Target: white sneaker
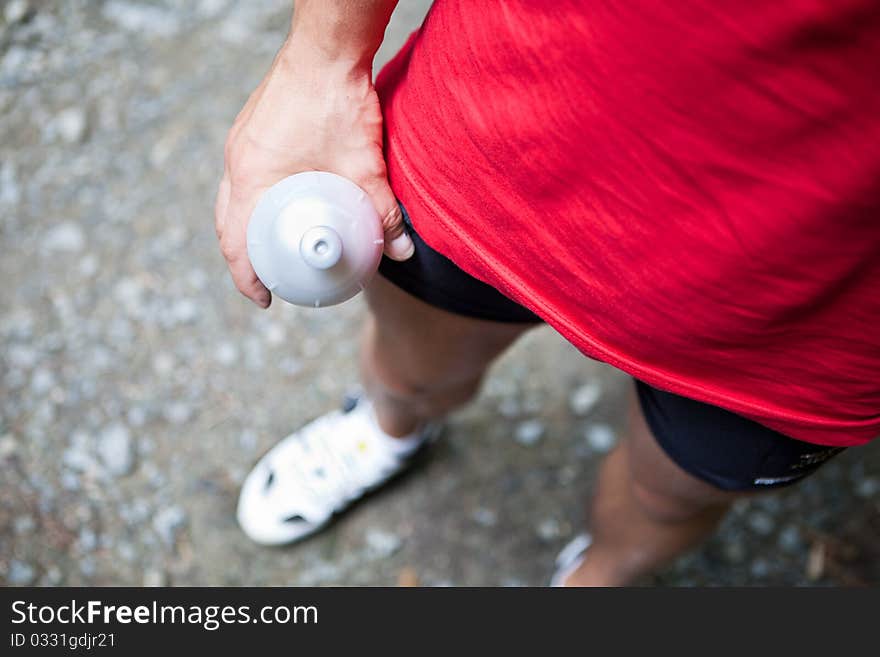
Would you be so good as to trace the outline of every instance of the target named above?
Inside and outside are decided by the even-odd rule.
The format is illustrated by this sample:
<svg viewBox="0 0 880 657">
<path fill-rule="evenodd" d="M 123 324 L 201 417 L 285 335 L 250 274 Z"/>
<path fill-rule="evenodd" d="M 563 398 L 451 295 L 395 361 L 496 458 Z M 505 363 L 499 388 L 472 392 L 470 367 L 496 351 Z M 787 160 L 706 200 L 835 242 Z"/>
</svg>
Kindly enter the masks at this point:
<svg viewBox="0 0 880 657">
<path fill-rule="evenodd" d="M 566 579 L 582 565 L 586 556 L 586 553 L 592 542 L 592 536 L 588 533 L 584 532 L 576 536 L 561 550 L 556 559 L 556 571 L 552 576 L 550 582 L 550 587 L 563 587 Z"/>
<path fill-rule="evenodd" d="M 333 412 L 318 418 L 281 441 L 261 458 L 244 482 L 239 497 L 237 516 L 241 528 L 255 542 L 266 545 L 282 545 L 302 539 L 316 532 L 330 521 L 334 514 L 348 507 L 368 492 L 386 482 L 413 462 L 415 453 L 439 435 L 442 425 L 430 424 L 409 437 L 394 438 L 384 433 L 378 426 L 371 403 L 362 397 L 349 410 Z"/>
</svg>

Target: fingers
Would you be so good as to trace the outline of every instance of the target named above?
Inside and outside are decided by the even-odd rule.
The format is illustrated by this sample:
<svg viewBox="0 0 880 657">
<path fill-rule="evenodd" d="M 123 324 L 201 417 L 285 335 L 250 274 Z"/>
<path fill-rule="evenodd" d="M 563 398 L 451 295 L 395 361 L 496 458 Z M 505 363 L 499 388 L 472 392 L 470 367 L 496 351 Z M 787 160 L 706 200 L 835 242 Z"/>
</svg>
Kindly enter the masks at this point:
<svg viewBox="0 0 880 657">
<path fill-rule="evenodd" d="M 258 278 L 251 264 L 247 253 L 246 232 L 250 215 L 259 195 L 259 191 L 244 196 L 233 192 L 227 175 L 221 181 L 215 206 L 215 225 L 220 242 L 221 252 L 226 260 L 235 286 L 245 296 L 262 308 L 267 308 L 271 302 L 271 294 Z"/>
<path fill-rule="evenodd" d="M 400 261 L 409 259 L 414 254 L 414 245 L 409 236 L 404 232 L 403 217 L 400 207 L 386 179 L 382 178 L 365 188 L 378 212 L 382 221 L 385 241 L 384 252 L 389 258 Z"/>
<path fill-rule="evenodd" d="M 227 263 L 233 280 L 238 290 L 245 296 L 262 308 L 267 308 L 271 302 L 271 294 L 259 280 L 256 275 L 247 256 L 246 247 L 235 249 L 234 255 L 227 257 Z"/>
</svg>

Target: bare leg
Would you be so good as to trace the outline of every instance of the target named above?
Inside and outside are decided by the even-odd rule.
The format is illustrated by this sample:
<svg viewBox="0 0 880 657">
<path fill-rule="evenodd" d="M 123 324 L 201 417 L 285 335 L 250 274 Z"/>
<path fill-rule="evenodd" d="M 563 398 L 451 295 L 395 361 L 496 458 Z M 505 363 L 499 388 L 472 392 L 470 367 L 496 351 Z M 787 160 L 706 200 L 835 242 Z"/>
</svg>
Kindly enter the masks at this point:
<svg viewBox="0 0 880 657">
<path fill-rule="evenodd" d="M 468 401 L 476 393 L 484 373 L 493 360 L 530 326 L 470 319 L 440 310 L 413 297 L 378 276 L 366 291 L 370 312 L 362 337 L 361 362 L 362 379 L 376 410 L 380 426 L 390 435 L 403 436 L 414 431 L 423 421 L 441 416 Z M 590 517 L 594 540 L 584 565 L 567 579 L 570 585 L 617 585 L 629 583 L 705 539 L 713 530 L 736 495 L 720 491 L 684 472 L 665 455 L 654 440 L 635 403 L 629 435 L 604 462 Z"/>
<path fill-rule="evenodd" d="M 367 300 L 371 311 L 363 332 L 361 354 L 361 376 L 368 395 L 374 405 L 379 423 L 383 430 L 392 436 L 403 436 L 410 433 L 426 420 L 440 417 L 471 399 L 477 391 L 484 373 L 493 360 L 532 325 L 512 324 L 473 319 L 444 311 L 429 305 L 404 292 L 381 277 L 377 277 L 366 290 Z"/>
<path fill-rule="evenodd" d="M 637 403 L 632 399 L 629 431 L 622 443 L 607 457 L 601 467 L 597 488 L 591 504 L 590 523 L 593 542 L 581 567 L 567 578 L 566 586 L 614 586 L 630 584 L 640 577 L 651 572 L 700 543 L 712 534 L 733 500 L 745 494 L 721 491 L 683 471 L 662 450 L 654 439 Z"/>
</svg>

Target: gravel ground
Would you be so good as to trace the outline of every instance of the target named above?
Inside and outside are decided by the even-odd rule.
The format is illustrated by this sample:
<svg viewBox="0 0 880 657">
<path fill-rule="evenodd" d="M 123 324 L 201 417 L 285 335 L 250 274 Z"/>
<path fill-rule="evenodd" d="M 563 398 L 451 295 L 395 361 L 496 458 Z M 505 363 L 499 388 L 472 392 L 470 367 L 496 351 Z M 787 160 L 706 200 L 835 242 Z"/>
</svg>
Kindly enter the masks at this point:
<svg viewBox="0 0 880 657">
<path fill-rule="evenodd" d="M 248 542 L 235 526 L 233 512 L 238 486 L 253 460 L 290 429 L 335 406 L 346 385 L 355 380 L 355 335 L 363 310 L 360 300 L 316 312 L 280 304 L 260 313 L 234 292 L 214 243 L 212 209 L 226 129 L 283 39 L 288 3 L 272 0 L 65 1 L 0 1 L 0 235 L 2 239 L 0 321 L 0 580 L 11 585 L 191 584 L 312 585 L 339 584 L 538 585 L 547 581 L 555 553 L 580 526 L 583 500 L 593 483 L 598 461 L 617 439 L 629 383 L 624 375 L 581 357 L 548 328 L 535 330 L 497 364 L 478 401 L 454 419 L 447 437 L 423 467 L 347 514 L 330 530 L 292 549 L 263 549 Z M 654 584 L 877 584 L 880 580 L 880 449 L 879 445 L 847 452 L 795 490 L 738 504 L 716 538 L 653 579 Z M 427 3 L 408 1 L 395 16 L 379 60 L 386 61 L 420 19 Z"/>
</svg>

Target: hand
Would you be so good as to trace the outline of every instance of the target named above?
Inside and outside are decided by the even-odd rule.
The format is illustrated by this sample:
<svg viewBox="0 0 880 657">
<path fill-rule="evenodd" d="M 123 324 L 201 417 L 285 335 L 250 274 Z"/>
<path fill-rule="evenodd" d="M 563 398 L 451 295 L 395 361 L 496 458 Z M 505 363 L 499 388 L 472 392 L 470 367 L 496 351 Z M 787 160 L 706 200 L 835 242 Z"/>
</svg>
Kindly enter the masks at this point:
<svg viewBox="0 0 880 657">
<path fill-rule="evenodd" d="M 222 253 L 227 262 L 235 285 L 245 296 L 264 308 L 270 306 L 271 294 L 258 279 L 249 261 L 246 244 L 247 223 L 260 195 L 272 185 L 287 176 L 307 170 L 328 171 L 351 179 L 368 194 L 381 218 L 385 233 L 385 255 L 396 260 L 405 260 L 413 254 L 413 243 L 403 231 L 402 214 L 388 182 L 382 146 L 382 117 L 369 66 L 327 60 L 310 48 L 299 48 L 289 41 L 276 58 L 269 72 L 252 94 L 234 122 L 225 144 L 225 171 L 219 187 L 215 208 L 216 229 Z"/>
</svg>

